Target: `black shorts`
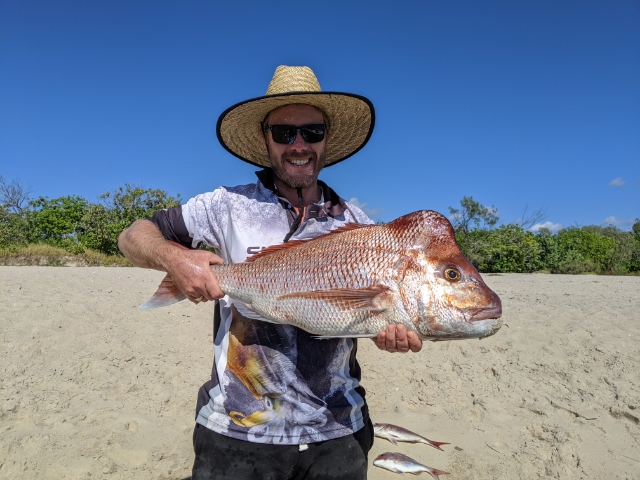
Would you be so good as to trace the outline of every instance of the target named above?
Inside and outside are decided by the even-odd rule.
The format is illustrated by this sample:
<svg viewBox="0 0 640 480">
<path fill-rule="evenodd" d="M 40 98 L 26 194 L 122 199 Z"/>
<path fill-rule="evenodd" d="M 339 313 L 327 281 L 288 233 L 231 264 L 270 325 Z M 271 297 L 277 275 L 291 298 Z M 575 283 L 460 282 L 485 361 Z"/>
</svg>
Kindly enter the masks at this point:
<svg viewBox="0 0 640 480">
<path fill-rule="evenodd" d="M 192 480 L 255 480 L 259 479 L 270 480 L 336 480 L 365 480 L 367 475 L 368 455 L 374 439 L 372 422 L 369 420 L 362 429 L 351 435 L 326 441 L 308 444 L 308 448 L 301 451 L 299 445 L 284 445 L 262 444 L 239 440 L 216 433 L 196 423 L 193 438 L 195 457 L 192 474 Z"/>
</svg>

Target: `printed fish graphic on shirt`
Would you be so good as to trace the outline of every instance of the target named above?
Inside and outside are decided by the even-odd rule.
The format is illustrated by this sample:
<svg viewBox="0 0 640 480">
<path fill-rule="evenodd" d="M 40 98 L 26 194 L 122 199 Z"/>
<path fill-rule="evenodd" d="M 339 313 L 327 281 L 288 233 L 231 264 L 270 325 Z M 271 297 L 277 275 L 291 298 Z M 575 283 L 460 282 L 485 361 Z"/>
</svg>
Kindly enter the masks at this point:
<svg viewBox="0 0 640 480">
<path fill-rule="evenodd" d="M 282 353 L 264 346 L 254 343 L 247 320 L 235 315 L 230 329 L 227 364 L 229 370 L 263 406 L 261 409 L 250 412 L 229 411 L 230 418 L 237 425 L 247 428 L 249 440 L 257 443 L 272 442 L 276 444 L 296 442 L 304 434 L 309 435 L 316 442 L 328 439 L 317 430 L 326 424 L 328 412 L 323 402 L 312 393 L 307 385 L 299 381 L 295 367 L 289 359 Z M 312 403 L 302 399 L 312 399 Z"/>
<path fill-rule="evenodd" d="M 418 443 L 424 443 L 442 451 L 441 445 L 448 445 L 448 442 L 438 442 L 430 440 L 406 429 L 392 424 L 380 423 L 373 424 L 374 434 L 377 437 L 386 439 L 397 446 L 397 442 Z"/>
<path fill-rule="evenodd" d="M 445 216 L 433 211 L 418 211 L 383 225 L 351 224 L 311 240 L 293 241 L 265 249 L 241 264 L 211 266 L 223 292 L 230 297 L 240 313 L 249 318 L 296 326 L 322 338 L 343 337 L 374 337 L 389 324 L 403 324 L 424 340 L 446 340 L 485 337 L 496 333 L 502 324 L 500 299 L 484 282 L 475 268 L 466 258 L 456 242 L 454 230 Z M 169 305 L 186 298 L 167 275 L 152 298 L 140 307 L 151 308 Z"/>
</svg>

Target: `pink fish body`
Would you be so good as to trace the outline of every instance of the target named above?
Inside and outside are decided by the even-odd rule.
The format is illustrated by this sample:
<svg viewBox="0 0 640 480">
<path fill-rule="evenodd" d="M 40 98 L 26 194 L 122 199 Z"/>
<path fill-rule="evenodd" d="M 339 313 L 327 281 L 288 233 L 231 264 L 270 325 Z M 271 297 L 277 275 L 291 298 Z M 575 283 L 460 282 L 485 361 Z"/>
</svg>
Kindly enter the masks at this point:
<svg viewBox="0 0 640 480">
<path fill-rule="evenodd" d="M 377 437 L 386 439 L 397 446 L 397 442 L 418 443 L 424 443 L 442 451 L 441 446 L 449 444 L 448 442 L 438 442 L 430 440 L 422 436 L 401 427 L 391 424 L 377 423 L 373 425 L 374 429 L 374 435 Z"/>
<path fill-rule="evenodd" d="M 447 218 L 433 211 L 418 211 L 383 225 L 366 225 L 350 224 L 329 234 L 305 241 L 293 241 L 266 249 L 241 264 L 211 266 L 223 292 L 229 296 L 239 312 L 248 317 L 275 323 L 294 325 L 320 337 L 374 337 L 389 324 L 403 324 L 424 340 L 444 340 L 482 337 L 494 334 L 501 326 L 501 303 L 497 295 L 488 288 L 477 271 L 464 256 L 456 242 L 453 228 Z M 150 308 L 168 305 L 185 298 L 167 275 L 154 296 L 141 307 Z"/>
<path fill-rule="evenodd" d="M 386 452 L 380 455 L 374 460 L 373 465 L 383 468 L 395 473 L 409 473 L 414 475 L 418 475 L 424 472 L 429 473 L 434 479 L 439 480 L 439 475 L 449 474 L 449 472 L 432 468 L 422 464 L 407 456 L 397 453 Z"/>
</svg>

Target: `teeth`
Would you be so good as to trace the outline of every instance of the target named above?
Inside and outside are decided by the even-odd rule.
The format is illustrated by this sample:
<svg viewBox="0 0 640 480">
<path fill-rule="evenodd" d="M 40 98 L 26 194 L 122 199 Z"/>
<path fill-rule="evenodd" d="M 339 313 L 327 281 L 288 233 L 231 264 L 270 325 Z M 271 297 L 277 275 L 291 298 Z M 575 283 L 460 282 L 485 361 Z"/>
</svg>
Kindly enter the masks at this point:
<svg viewBox="0 0 640 480">
<path fill-rule="evenodd" d="M 288 161 L 295 165 L 300 166 L 309 163 L 310 159 L 292 159 Z"/>
</svg>

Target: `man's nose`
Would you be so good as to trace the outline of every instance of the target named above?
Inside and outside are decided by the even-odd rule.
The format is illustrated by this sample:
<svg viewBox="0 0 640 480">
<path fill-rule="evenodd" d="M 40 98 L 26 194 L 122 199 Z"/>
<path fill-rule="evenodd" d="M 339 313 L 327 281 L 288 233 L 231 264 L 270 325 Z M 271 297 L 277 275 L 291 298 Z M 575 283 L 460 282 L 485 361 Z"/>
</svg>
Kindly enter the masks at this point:
<svg viewBox="0 0 640 480">
<path fill-rule="evenodd" d="M 301 132 L 302 131 L 296 131 L 296 136 L 293 143 L 290 145 L 294 148 L 305 148 L 306 150 L 307 143 L 303 138 Z"/>
</svg>

